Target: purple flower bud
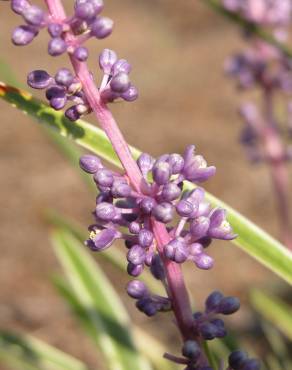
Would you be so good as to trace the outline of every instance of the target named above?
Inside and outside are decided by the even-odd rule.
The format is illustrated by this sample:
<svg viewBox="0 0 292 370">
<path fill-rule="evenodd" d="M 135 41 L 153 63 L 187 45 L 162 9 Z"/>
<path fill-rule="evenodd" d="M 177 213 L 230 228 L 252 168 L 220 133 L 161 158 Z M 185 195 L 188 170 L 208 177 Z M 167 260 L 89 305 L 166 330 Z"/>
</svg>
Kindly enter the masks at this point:
<svg viewBox="0 0 292 370">
<path fill-rule="evenodd" d="M 104 73 L 109 75 L 113 66 L 117 60 L 117 54 L 112 50 L 108 49 L 104 49 L 101 53 L 99 57 L 99 64 L 100 68 Z"/>
<path fill-rule="evenodd" d="M 12 34 L 12 41 L 15 45 L 19 46 L 23 46 L 28 44 L 37 36 L 38 32 L 36 29 L 31 26 L 25 25 L 15 28 Z"/>
<path fill-rule="evenodd" d="M 32 6 L 27 7 L 23 10 L 22 14 L 26 22 L 34 26 L 38 26 L 42 24 L 44 22 L 45 18 L 45 14 L 43 10 L 38 7 L 34 5 L 30 5 Z"/>
<path fill-rule="evenodd" d="M 80 19 L 85 20 L 90 20 L 94 18 L 98 13 L 98 9 L 94 4 L 93 2 L 89 1 L 85 1 L 83 2 L 77 2 L 75 5 L 75 16 Z"/>
<path fill-rule="evenodd" d="M 148 290 L 145 284 L 142 282 L 138 280 L 133 280 L 129 282 L 127 286 L 127 292 L 129 296 L 135 299 L 139 299 L 143 297 L 148 294 Z"/>
<path fill-rule="evenodd" d="M 110 187 L 113 183 L 114 179 L 111 171 L 104 168 L 102 168 L 97 171 L 94 176 L 94 181 L 99 185 L 105 187 Z"/>
<path fill-rule="evenodd" d="M 170 165 L 166 162 L 156 162 L 152 170 L 153 178 L 155 182 L 159 185 L 165 185 L 169 180 L 171 176 L 171 169 Z"/>
<path fill-rule="evenodd" d="M 30 3 L 26 0 L 11 0 L 11 8 L 14 12 L 18 14 L 22 14 L 24 10 L 26 10 L 30 5 Z"/>
<path fill-rule="evenodd" d="M 259 360 L 255 359 L 246 359 L 243 364 L 240 370 L 260 370 L 261 366 Z"/>
<path fill-rule="evenodd" d="M 110 18 L 104 17 L 99 17 L 92 23 L 91 28 L 91 34 L 95 37 L 99 39 L 102 39 L 108 36 L 112 33 L 113 26 L 113 22 Z"/>
<path fill-rule="evenodd" d="M 30 72 L 27 77 L 27 82 L 30 87 L 37 89 L 42 89 L 47 88 L 52 81 L 52 78 L 46 71 L 42 70 L 37 70 Z"/>
<path fill-rule="evenodd" d="M 138 97 L 138 91 L 136 87 L 132 85 L 130 85 L 130 86 L 126 91 L 121 94 L 121 98 L 125 100 L 126 101 L 130 102 L 135 101 Z"/>
<path fill-rule="evenodd" d="M 209 228 L 210 222 L 209 218 L 202 216 L 196 218 L 191 222 L 190 227 L 190 231 L 193 237 L 197 240 L 202 238 L 206 235 Z"/>
<path fill-rule="evenodd" d="M 186 150 L 184 156 L 185 161 L 183 170 L 182 172 L 186 179 L 193 182 L 201 182 L 205 181 L 210 177 L 214 175 L 217 169 L 213 166 L 207 167 L 207 163 L 203 157 L 199 155 L 194 155 L 195 146 L 189 146 Z"/>
<path fill-rule="evenodd" d="M 229 240 L 233 239 L 237 236 L 233 233 L 231 225 L 229 223 L 226 219 L 226 210 L 218 208 L 214 209 L 210 216 L 210 226 L 208 232 L 208 236 L 218 239 Z"/>
<path fill-rule="evenodd" d="M 181 193 L 181 188 L 177 185 L 174 183 L 166 183 L 168 184 L 164 185 L 162 190 L 161 195 L 162 200 L 167 201 L 172 201 L 178 198 L 180 198 L 179 197 Z"/>
<path fill-rule="evenodd" d="M 189 246 L 189 253 L 191 257 L 193 257 L 199 255 L 203 252 L 203 247 L 201 243 L 194 243 Z"/>
<path fill-rule="evenodd" d="M 67 49 L 67 45 L 65 41 L 61 38 L 59 37 L 55 37 L 57 38 L 53 38 L 49 41 L 48 48 L 48 53 L 52 56 L 58 56 L 64 53 Z"/>
<path fill-rule="evenodd" d="M 62 97 L 57 97 L 50 99 L 50 105 L 53 109 L 58 110 L 60 110 L 64 108 L 67 102 L 67 100 L 66 96 Z"/>
<path fill-rule="evenodd" d="M 218 291 L 215 291 L 211 293 L 206 300 L 205 304 L 206 310 L 206 312 L 210 312 L 216 310 L 219 306 L 220 303 L 224 297 L 222 293 Z"/>
<path fill-rule="evenodd" d="M 234 297 L 224 297 L 221 301 L 217 310 L 217 312 L 222 314 L 227 315 L 232 314 L 239 310 L 240 306 L 240 302 L 238 298 Z"/>
<path fill-rule="evenodd" d="M 129 78 L 127 74 L 121 72 L 113 77 L 110 82 L 110 86 L 112 90 L 116 93 L 122 93 L 128 90 L 129 86 L 130 86 L 130 82 Z"/>
<path fill-rule="evenodd" d="M 99 158 L 97 156 L 88 154 L 81 157 L 80 156 L 79 164 L 83 171 L 93 174 L 103 167 L 101 162 Z"/>
<path fill-rule="evenodd" d="M 74 77 L 70 70 L 66 68 L 61 68 L 63 69 L 59 69 L 55 76 L 55 80 L 57 84 L 59 84 L 63 86 L 68 86 L 73 83 Z"/>
<path fill-rule="evenodd" d="M 63 86 L 54 85 L 50 87 L 46 90 L 46 97 L 49 101 L 50 100 L 53 98 L 64 98 L 66 96 L 66 92 Z"/>
<path fill-rule="evenodd" d="M 205 340 L 211 340 L 215 338 L 216 336 L 216 326 L 208 322 L 205 322 L 200 325 L 199 329 L 202 336 Z"/>
<path fill-rule="evenodd" d="M 104 202 L 100 203 L 96 206 L 96 208 L 95 213 L 98 218 L 104 221 L 112 221 L 117 214 L 117 211 L 115 207 L 111 204 Z"/>
<path fill-rule="evenodd" d="M 111 194 L 112 194 L 114 198 L 122 198 L 130 196 L 132 191 L 131 187 L 125 182 L 124 181 L 116 180 L 115 180 L 111 188 Z"/>
<path fill-rule="evenodd" d="M 152 259 L 150 267 L 150 270 L 152 274 L 157 280 L 161 280 L 161 281 L 165 279 L 165 273 L 163 264 L 159 255 L 157 254 L 155 254 Z"/>
<path fill-rule="evenodd" d="M 129 262 L 135 265 L 140 265 L 144 263 L 146 255 L 145 252 L 144 248 L 143 248 L 139 245 L 133 245 L 128 252 L 127 257 L 128 262 Z"/>
<path fill-rule="evenodd" d="M 209 322 L 216 327 L 215 336 L 218 338 L 222 338 L 226 336 L 227 334 L 224 324 L 223 320 L 219 319 L 214 319 Z"/>
<path fill-rule="evenodd" d="M 48 31 L 51 37 L 56 38 L 56 37 L 60 37 L 63 31 L 63 26 L 62 24 L 54 23 L 50 23 L 48 26 Z"/>
<path fill-rule="evenodd" d="M 140 208 L 143 213 L 148 215 L 149 214 L 151 213 L 153 209 L 156 205 L 156 203 L 154 199 L 149 197 L 150 198 L 143 198 L 143 199 L 140 204 Z"/>
<path fill-rule="evenodd" d="M 74 58 L 75 58 L 79 61 L 83 62 L 87 60 L 88 58 L 88 49 L 84 47 L 78 47 L 74 50 L 73 54 Z"/>
<path fill-rule="evenodd" d="M 144 265 L 142 264 L 138 265 L 132 264 L 130 261 L 127 266 L 127 273 L 132 276 L 135 277 L 139 276 L 143 271 L 144 267 Z"/>
<path fill-rule="evenodd" d="M 73 106 L 69 108 L 65 111 L 65 115 L 67 119 L 68 118 L 71 121 L 76 121 L 80 118 L 80 114 L 78 112 L 76 108 L 76 106 Z"/>
<path fill-rule="evenodd" d="M 143 297 L 136 302 L 136 306 L 140 311 L 144 313 L 148 316 L 150 317 L 155 315 L 157 312 L 157 308 L 156 304 L 152 301 L 150 297 Z"/>
<path fill-rule="evenodd" d="M 110 229 L 104 229 L 100 231 L 94 232 L 93 233 L 90 238 L 87 242 L 88 247 L 92 250 L 95 251 L 102 251 L 106 249 L 111 246 L 114 241 L 120 236 L 116 231 L 116 230 L 112 229 L 108 228 Z"/>
<path fill-rule="evenodd" d="M 196 265 L 199 269 L 208 270 L 212 268 L 214 264 L 214 262 L 213 258 L 204 253 L 202 253 L 197 255 L 192 258 Z"/>
<path fill-rule="evenodd" d="M 165 248 L 164 252 L 166 257 L 171 260 L 177 263 L 182 263 L 186 261 L 188 257 L 188 254 L 187 245 L 183 238 L 176 238 L 166 245 Z"/>
<path fill-rule="evenodd" d="M 171 166 L 171 170 L 172 174 L 179 174 L 182 170 L 184 166 L 184 160 L 182 156 L 178 154 L 174 153 L 172 155 L 171 153 L 167 161 L 170 165 Z"/>
<path fill-rule="evenodd" d="M 149 230 L 145 229 L 141 229 L 138 235 L 138 240 L 140 245 L 144 248 L 150 247 L 151 243 L 152 245 L 153 239 L 154 237 L 152 232 Z"/>
<path fill-rule="evenodd" d="M 154 207 L 153 211 L 153 215 L 156 219 L 157 221 L 161 222 L 166 223 L 170 222 L 173 218 L 174 214 L 174 208 L 171 203 L 163 202 Z"/>
<path fill-rule="evenodd" d="M 114 64 L 112 70 L 112 72 L 114 76 L 120 73 L 130 74 L 132 68 L 130 64 L 127 60 L 123 59 L 118 59 Z"/>
<path fill-rule="evenodd" d="M 130 223 L 129 228 L 129 232 L 133 234 L 137 234 L 139 233 L 141 229 L 141 225 L 138 222 L 134 221 Z"/>
<path fill-rule="evenodd" d="M 189 202 L 185 200 L 180 200 L 176 206 L 176 210 L 178 214 L 182 217 L 190 217 L 193 212 L 194 212 L 194 208 L 192 204 Z"/>
<path fill-rule="evenodd" d="M 193 360 L 195 360 L 200 356 L 201 352 L 201 351 L 200 347 L 196 341 L 192 340 L 188 340 L 184 342 L 182 349 L 182 355 Z"/>
<path fill-rule="evenodd" d="M 146 177 L 149 171 L 151 171 L 153 167 L 154 162 L 154 158 L 150 156 L 150 155 L 146 153 L 142 153 L 137 160 L 138 167 L 139 167 L 143 176 Z"/>
<path fill-rule="evenodd" d="M 231 368 L 237 369 L 241 368 L 241 367 L 245 361 L 246 360 L 248 359 L 248 356 L 246 352 L 240 350 L 236 350 L 231 353 L 228 359 L 228 362 Z"/>
</svg>

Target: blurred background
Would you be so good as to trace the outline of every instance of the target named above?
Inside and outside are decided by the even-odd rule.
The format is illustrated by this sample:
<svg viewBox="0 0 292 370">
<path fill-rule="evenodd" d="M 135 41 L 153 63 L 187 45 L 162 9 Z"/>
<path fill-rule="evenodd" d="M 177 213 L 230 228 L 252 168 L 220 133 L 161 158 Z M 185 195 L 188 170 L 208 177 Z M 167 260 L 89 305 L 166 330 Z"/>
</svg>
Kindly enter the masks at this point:
<svg viewBox="0 0 292 370">
<path fill-rule="evenodd" d="M 139 89 L 140 98 L 132 104 L 116 103 L 111 107 L 128 142 L 155 156 L 168 152 L 182 152 L 187 144 L 193 143 L 209 163 L 217 167 L 217 175 L 206 184 L 207 189 L 272 234 L 277 237 L 277 217 L 267 168 L 260 166 L 251 167 L 238 141 L 240 122 L 236 112 L 238 104 L 245 97 L 236 94 L 233 83 L 224 77 L 222 65 L 227 56 L 242 46 L 237 28 L 213 12 L 201 1 L 149 0 L 107 0 L 104 14 L 115 20 L 115 31 L 109 39 L 89 42 L 91 52 L 90 67 L 99 79 L 98 54 L 105 47 L 115 49 L 119 56 L 127 59 L 133 64 L 132 80 Z M 48 226 L 44 220 L 44 210 L 51 207 L 77 220 L 85 227 L 92 222 L 91 215 L 95 200 L 78 175 L 78 171 L 70 166 L 35 122 L 15 109 L 0 100 L 1 117 L 0 156 L 1 185 L 0 200 L 1 207 L 0 220 L 1 249 L 0 268 L 0 327 L 28 332 L 84 360 L 92 366 L 97 363 L 95 349 L 83 335 L 51 284 L 50 278 L 59 268 L 48 237 Z M 250 286 L 263 288 L 274 286 L 277 290 L 286 288 L 275 276 L 230 243 L 215 241 L 209 253 L 216 258 L 215 266 L 211 272 L 198 271 L 192 264 L 185 266 L 186 279 L 195 303 L 199 307 L 210 290 L 219 289 L 228 295 L 239 295 L 244 307 L 230 322 L 234 329 L 248 331 L 254 320 L 248 305 L 248 294 Z M 44 31 L 29 47 L 17 48 L 10 43 L 10 33 L 20 20 L 10 9 L 8 2 L 1 2 L 0 19 L 0 54 L 13 69 L 20 84 L 25 85 L 26 74 L 33 69 L 44 69 L 53 74 L 59 67 L 67 65 L 66 57 L 52 58 L 46 54 L 47 35 Z M 104 268 L 121 293 L 126 305 L 136 322 L 172 346 L 176 344 L 176 331 L 167 318 L 148 319 L 136 311 L 133 303 L 124 292 L 127 276 L 114 272 L 111 267 L 103 263 Z M 162 329 L 157 332 L 157 319 Z M 87 120 L 94 122 L 94 118 L 90 115 Z M 66 1 L 68 9 L 72 2 Z"/>
</svg>

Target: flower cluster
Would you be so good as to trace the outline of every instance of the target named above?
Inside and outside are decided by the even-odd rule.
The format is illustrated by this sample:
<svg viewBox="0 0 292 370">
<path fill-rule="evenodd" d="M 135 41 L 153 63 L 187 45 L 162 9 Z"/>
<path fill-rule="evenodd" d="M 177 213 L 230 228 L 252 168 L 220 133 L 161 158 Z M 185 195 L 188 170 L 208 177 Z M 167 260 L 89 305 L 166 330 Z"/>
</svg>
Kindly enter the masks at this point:
<svg viewBox="0 0 292 370">
<path fill-rule="evenodd" d="M 26 45 L 34 39 L 42 28 L 47 28 L 51 38 L 48 45 L 48 53 L 52 56 L 57 56 L 67 52 L 76 62 L 85 62 L 88 57 L 88 49 L 82 45 L 91 37 L 101 39 L 110 35 L 113 27 L 113 20 L 99 15 L 103 8 L 103 0 L 75 0 L 75 11 L 73 16 L 61 22 L 54 19 L 37 6 L 31 4 L 26 0 L 11 0 L 11 6 L 13 11 L 22 16 L 26 22 L 26 25 L 22 25 L 13 30 L 12 41 L 17 45 Z M 80 81 L 68 68 L 60 68 L 54 77 L 45 71 L 41 70 L 32 71 L 27 78 L 28 85 L 33 88 L 40 89 L 46 89 L 46 97 L 54 110 L 62 110 L 69 101 L 73 104 L 65 111 L 66 118 L 75 121 L 92 110 L 87 100 Z M 130 102 L 136 100 L 138 96 L 138 92 L 135 86 L 130 82 L 129 75 L 131 71 L 131 65 L 126 59 L 118 59 L 116 52 L 105 48 L 99 55 L 99 65 L 103 75 L 99 90 L 102 101 L 107 104 L 119 98 Z"/>
<path fill-rule="evenodd" d="M 155 160 L 149 155 L 145 153 L 141 154 L 137 161 L 139 167 L 144 178 L 144 182 L 141 187 L 141 193 L 133 190 L 127 178 L 104 167 L 99 158 L 91 155 L 86 155 L 80 158 L 80 167 L 87 172 L 93 174 L 93 178 L 100 192 L 96 200 L 96 207 L 94 213 L 97 222 L 89 227 L 91 233 L 87 243 L 88 247 L 95 251 L 105 250 L 117 239 L 124 239 L 127 247 L 128 273 L 133 276 L 140 275 L 145 265 L 151 267 L 154 258 L 157 253 L 152 227 L 152 219 L 167 225 L 170 238 L 170 242 L 164 246 L 164 253 L 165 257 L 177 263 L 182 263 L 188 260 L 193 261 L 199 269 L 210 269 L 213 265 L 213 259 L 206 253 L 206 249 L 210 244 L 213 238 L 229 240 L 235 237 L 230 225 L 226 219 L 225 210 L 218 208 L 212 209 L 211 205 L 206 201 L 204 190 L 198 187 L 190 191 L 183 191 L 184 184 L 186 180 L 196 183 L 205 181 L 215 173 L 215 167 L 208 165 L 203 157 L 194 153 L 195 147 L 191 145 L 187 147 L 183 156 L 175 153 L 164 155 Z"/>
</svg>

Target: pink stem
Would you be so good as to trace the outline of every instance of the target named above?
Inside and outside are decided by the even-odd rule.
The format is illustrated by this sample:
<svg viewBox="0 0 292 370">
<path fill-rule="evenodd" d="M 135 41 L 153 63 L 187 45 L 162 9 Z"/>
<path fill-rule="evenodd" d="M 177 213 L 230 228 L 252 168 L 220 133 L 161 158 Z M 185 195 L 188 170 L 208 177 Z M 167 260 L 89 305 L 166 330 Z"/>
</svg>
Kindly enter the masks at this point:
<svg viewBox="0 0 292 370">
<path fill-rule="evenodd" d="M 111 142 L 113 147 L 121 162 L 133 186 L 138 193 L 141 193 L 141 186 L 145 181 L 143 177 L 117 124 L 114 118 L 108 108 L 102 101 L 98 90 L 90 74 L 86 63 L 77 61 L 69 54 L 72 65 L 77 76 L 81 82 L 87 99 L 101 126 Z M 168 285 L 170 290 L 173 309 L 177 322 L 179 328 L 184 339 L 192 337 L 192 313 L 189 298 L 182 274 L 180 266 L 174 262 L 168 261 L 164 258 L 163 247 L 169 242 L 170 238 L 164 225 L 152 219 L 152 224 L 155 237 L 157 241 L 159 253 L 163 260 L 166 272 Z M 45 0 L 50 13 L 53 19 L 63 22 L 67 19 L 64 9 L 60 0 Z M 66 39 L 70 42 L 74 42 L 75 38 L 74 34 L 68 33 Z"/>
</svg>

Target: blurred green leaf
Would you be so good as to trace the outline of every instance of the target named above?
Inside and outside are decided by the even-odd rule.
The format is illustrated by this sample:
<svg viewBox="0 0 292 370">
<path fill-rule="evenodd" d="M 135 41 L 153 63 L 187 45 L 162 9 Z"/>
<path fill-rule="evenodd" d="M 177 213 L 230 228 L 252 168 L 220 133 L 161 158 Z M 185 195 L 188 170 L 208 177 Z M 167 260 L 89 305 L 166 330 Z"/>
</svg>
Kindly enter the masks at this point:
<svg viewBox="0 0 292 370">
<path fill-rule="evenodd" d="M 27 335 L 17 334 L 0 331 L 0 361 L 3 362 L 13 369 L 26 370 L 89 370 L 82 362 L 63 352 L 37 339 Z"/>
<path fill-rule="evenodd" d="M 52 240 L 57 257 L 62 265 L 72 289 L 78 300 L 79 305 L 82 309 L 87 319 L 91 324 L 94 342 L 99 346 L 106 359 L 109 369 L 116 370 L 151 370 L 150 366 L 147 361 L 138 354 L 131 335 L 131 328 L 128 316 L 119 298 L 101 270 L 89 255 L 83 246 L 74 236 L 62 230 L 53 232 Z"/>
<path fill-rule="evenodd" d="M 250 297 L 251 303 L 253 308 L 266 320 L 271 323 L 283 333 L 288 339 L 292 340 L 292 308 L 280 299 L 273 296 L 265 293 L 259 290 L 252 290 Z"/>
<path fill-rule="evenodd" d="M 0 84 L 0 95 L 3 99 L 29 114 L 40 122 L 58 131 L 60 135 L 73 139 L 76 143 L 93 152 L 116 166 L 120 166 L 118 159 L 112 148 L 110 143 L 102 130 L 82 120 L 73 123 L 67 120 L 64 116 L 62 112 L 57 112 L 47 106 L 40 101 L 32 97 L 28 92 L 15 89 L 4 84 Z M 286 248 L 264 231 L 230 207 L 212 195 L 207 193 L 207 199 L 215 206 L 223 207 L 227 210 L 229 219 L 235 232 L 240 236 L 232 242 L 242 249 L 289 283 L 292 284 L 292 255 Z M 136 149 L 132 147 L 131 149 L 134 157 L 137 158 L 140 152 Z M 186 187 L 191 188 L 190 184 Z"/>
<path fill-rule="evenodd" d="M 10 66 L 5 60 L 1 58 L 0 61 L 0 80 L 4 81 L 5 83 L 10 84 L 14 86 L 20 87 L 15 76 L 13 71 Z"/>
</svg>

